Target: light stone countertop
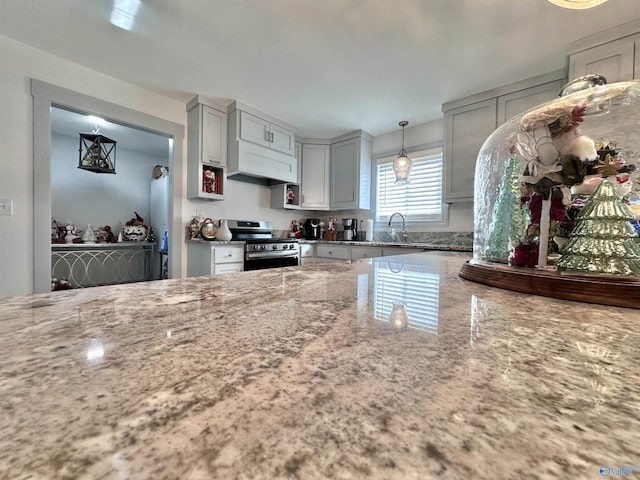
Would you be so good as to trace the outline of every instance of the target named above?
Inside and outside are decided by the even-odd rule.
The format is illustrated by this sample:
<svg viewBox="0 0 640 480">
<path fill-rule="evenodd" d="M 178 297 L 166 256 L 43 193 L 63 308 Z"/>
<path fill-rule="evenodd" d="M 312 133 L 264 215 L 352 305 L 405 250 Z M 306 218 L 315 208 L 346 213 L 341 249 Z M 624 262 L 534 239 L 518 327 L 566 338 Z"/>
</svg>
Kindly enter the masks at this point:
<svg viewBox="0 0 640 480">
<path fill-rule="evenodd" d="M 402 479 L 600 479 L 600 467 L 640 466 L 640 311 L 543 298 L 497 289 L 459 279 L 458 272 L 468 253 L 430 252 L 365 260 L 95 288 L 2 299 L 0 303 L 0 479 Z M 406 304 L 408 327 L 396 328 L 388 319 L 393 305 Z"/>
</svg>

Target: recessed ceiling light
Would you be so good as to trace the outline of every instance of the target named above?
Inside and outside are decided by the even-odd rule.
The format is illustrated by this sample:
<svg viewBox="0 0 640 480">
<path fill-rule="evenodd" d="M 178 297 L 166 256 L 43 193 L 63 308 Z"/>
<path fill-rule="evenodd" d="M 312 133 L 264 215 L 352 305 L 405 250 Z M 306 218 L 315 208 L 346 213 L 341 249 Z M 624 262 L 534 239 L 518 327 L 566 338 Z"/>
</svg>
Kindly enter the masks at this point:
<svg viewBox="0 0 640 480">
<path fill-rule="evenodd" d="M 99 125 L 104 124 L 105 120 L 103 118 L 91 115 L 89 115 L 88 118 L 90 122 Z"/>
<path fill-rule="evenodd" d="M 573 9 L 586 9 L 594 7 L 606 2 L 608 0 L 546 0 L 551 3 L 564 8 Z"/>
</svg>

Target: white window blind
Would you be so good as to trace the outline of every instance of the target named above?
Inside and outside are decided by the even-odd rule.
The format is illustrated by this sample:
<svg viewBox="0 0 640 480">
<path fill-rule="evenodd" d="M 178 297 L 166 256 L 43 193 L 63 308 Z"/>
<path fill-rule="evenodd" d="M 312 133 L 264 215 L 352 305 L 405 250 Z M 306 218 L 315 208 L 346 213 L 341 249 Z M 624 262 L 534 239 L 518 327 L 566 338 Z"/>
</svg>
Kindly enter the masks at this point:
<svg viewBox="0 0 640 480">
<path fill-rule="evenodd" d="M 401 212 L 409 222 L 419 222 L 442 221 L 444 217 L 444 207 L 442 201 L 443 164 L 442 149 L 438 148 L 409 153 L 413 165 L 408 184 L 396 184 L 392 164 L 395 157 L 386 157 L 377 161 L 377 170 L 376 221 L 388 221 L 390 215 L 396 212 Z"/>
<path fill-rule="evenodd" d="M 397 264 L 391 256 L 388 262 L 376 263 L 374 273 L 374 314 L 377 319 L 388 323 L 394 304 L 400 304 L 405 306 L 408 319 L 408 328 L 424 331 L 437 335 L 438 325 L 439 299 L 439 273 L 429 272 L 426 268 L 414 266 L 403 266 L 401 262 Z"/>
</svg>

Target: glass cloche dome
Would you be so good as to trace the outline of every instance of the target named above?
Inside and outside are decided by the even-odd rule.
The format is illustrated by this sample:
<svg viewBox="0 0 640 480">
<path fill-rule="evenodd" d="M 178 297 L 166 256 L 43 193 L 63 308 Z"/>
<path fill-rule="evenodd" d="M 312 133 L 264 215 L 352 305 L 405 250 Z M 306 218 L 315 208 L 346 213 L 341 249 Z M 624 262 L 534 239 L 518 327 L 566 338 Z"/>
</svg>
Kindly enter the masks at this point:
<svg viewBox="0 0 640 480">
<path fill-rule="evenodd" d="M 511 119 L 501 126 L 485 141 L 478 154 L 475 173 L 474 234 L 473 258 L 463 266 L 460 274 L 463 278 L 517 291 L 567 299 L 640 308 L 640 182 L 640 80 L 607 84 L 602 76 L 590 75 L 575 80 L 564 87 L 558 99 L 542 104 Z"/>
</svg>

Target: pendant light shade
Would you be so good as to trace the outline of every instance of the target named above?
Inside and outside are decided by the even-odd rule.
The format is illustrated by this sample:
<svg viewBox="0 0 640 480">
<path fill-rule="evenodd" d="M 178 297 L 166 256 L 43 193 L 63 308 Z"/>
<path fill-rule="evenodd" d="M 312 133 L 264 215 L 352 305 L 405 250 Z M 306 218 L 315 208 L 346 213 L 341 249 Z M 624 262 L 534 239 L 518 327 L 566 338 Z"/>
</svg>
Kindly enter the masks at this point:
<svg viewBox="0 0 640 480">
<path fill-rule="evenodd" d="M 397 157 L 393 163 L 393 167 L 396 179 L 395 184 L 402 184 L 409 183 L 408 179 L 411 171 L 412 165 L 412 161 L 408 156 L 405 150 L 404 143 L 404 128 L 408 125 L 408 121 L 402 121 L 398 123 L 402 128 L 402 148 Z"/>
<path fill-rule="evenodd" d="M 392 309 L 389 319 L 391 326 L 397 329 L 406 329 L 408 325 L 408 317 L 405 305 L 398 303 L 394 303 Z"/>
<path fill-rule="evenodd" d="M 564 8 L 573 9 L 586 9 L 591 8 L 606 2 L 608 0 L 547 0 L 551 3 Z"/>
</svg>

